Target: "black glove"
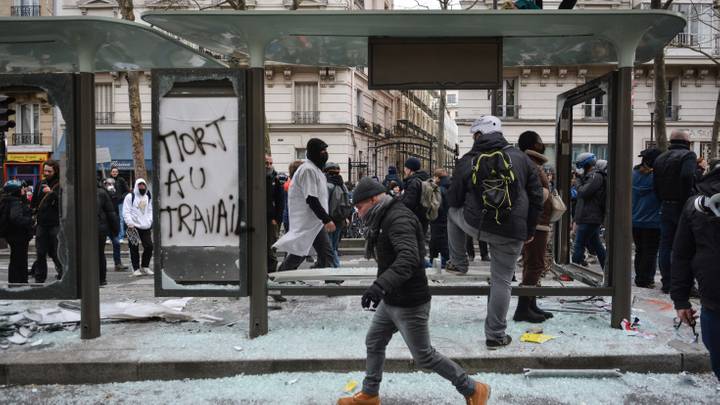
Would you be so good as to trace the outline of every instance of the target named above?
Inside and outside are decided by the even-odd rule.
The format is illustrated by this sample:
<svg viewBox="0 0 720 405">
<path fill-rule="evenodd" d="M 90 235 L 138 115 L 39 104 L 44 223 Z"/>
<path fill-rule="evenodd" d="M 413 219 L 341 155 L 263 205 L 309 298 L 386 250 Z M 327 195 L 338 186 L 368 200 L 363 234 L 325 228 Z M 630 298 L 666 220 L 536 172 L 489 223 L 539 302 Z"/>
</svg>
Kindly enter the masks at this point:
<svg viewBox="0 0 720 405">
<path fill-rule="evenodd" d="M 374 283 L 366 290 L 361 299 L 361 303 L 362 307 L 366 309 L 370 308 L 371 302 L 373 308 L 377 308 L 385 293 L 379 285 Z"/>
</svg>

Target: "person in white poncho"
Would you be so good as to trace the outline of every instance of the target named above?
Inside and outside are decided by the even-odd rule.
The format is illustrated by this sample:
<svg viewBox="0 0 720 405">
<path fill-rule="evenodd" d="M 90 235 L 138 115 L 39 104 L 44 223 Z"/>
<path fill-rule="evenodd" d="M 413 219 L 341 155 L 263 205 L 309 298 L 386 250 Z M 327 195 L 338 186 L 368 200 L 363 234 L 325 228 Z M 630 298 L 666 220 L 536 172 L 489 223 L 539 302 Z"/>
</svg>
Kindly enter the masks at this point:
<svg viewBox="0 0 720 405">
<path fill-rule="evenodd" d="M 290 231 L 283 236 L 272 246 L 279 251 L 288 252 L 278 271 L 297 269 L 309 253 L 312 247 L 318 255 L 315 267 L 320 268 L 332 267 L 333 259 L 332 251 L 328 235 L 329 232 L 334 232 L 336 228 L 328 212 L 328 193 L 326 177 L 322 171 L 328 159 L 327 144 L 320 139 L 314 138 L 307 142 L 307 159 L 295 172 L 288 194 L 288 207 L 290 227 Z"/>
</svg>

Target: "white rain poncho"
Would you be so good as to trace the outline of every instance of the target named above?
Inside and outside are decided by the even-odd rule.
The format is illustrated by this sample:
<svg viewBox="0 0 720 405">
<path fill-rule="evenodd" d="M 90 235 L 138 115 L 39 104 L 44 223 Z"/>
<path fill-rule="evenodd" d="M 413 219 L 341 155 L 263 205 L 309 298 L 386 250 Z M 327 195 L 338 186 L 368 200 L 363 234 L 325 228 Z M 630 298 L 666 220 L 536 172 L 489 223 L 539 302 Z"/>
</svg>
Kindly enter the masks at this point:
<svg viewBox="0 0 720 405">
<path fill-rule="evenodd" d="M 329 200 L 326 177 L 323 172 L 314 164 L 307 159 L 297 170 L 294 175 L 288 193 L 288 207 L 290 231 L 281 237 L 273 246 L 279 251 L 299 256 L 308 256 L 314 240 L 323 227 L 322 222 L 314 213 L 306 202 L 308 196 L 316 196 L 327 213 Z"/>
</svg>

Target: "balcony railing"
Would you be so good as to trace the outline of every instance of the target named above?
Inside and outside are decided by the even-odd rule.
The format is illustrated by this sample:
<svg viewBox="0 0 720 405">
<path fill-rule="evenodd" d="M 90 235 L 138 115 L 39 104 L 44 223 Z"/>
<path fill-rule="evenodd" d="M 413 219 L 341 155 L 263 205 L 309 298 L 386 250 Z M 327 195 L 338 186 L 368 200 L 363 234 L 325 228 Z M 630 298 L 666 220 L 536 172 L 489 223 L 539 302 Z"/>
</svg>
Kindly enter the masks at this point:
<svg viewBox="0 0 720 405">
<path fill-rule="evenodd" d="M 682 107 L 679 105 L 668 105 L 666 109 L 666 119 L 672 121 L 678 121 L 679 119 L 679 111 Z"/>
<path fill-rule="evenodd" d="M 357 115 L 356 118 L 358 127 L 364 130 L 369 130 L 370 126 L 368 122 L 361 116 Z"/>
<path fill-rule="evenodd" d="M 703 35 L 692 33 L 680 33 L 671 41 L 671 45 L 677 47 L 689 47 L 698 48 L 703 50 L 712 52 L 715 55 L 720 55 L 720 34 L 711 34 Z"/>
<path fill-rule="evenodd" d="M 521 106 L 517 105 L 499 105 L 495 108 L 497 108 L 496 115 L 501 118 L 508 119 L 519 119 L 519 110 Z"/>
<path fill-rule="evenodd" d="M 40 145 L 41 143 L 42 134 L 39 132 L 24 132 L 22 133 L 15 133 L 13 136 L 13 141 L 14 145 Z"/>
<path fill-rule="evenodd" d="M 375 135 L 379 135 L 382 133 L 383 129 L 381 125 L 373 123 L 372 128 L 372 130 Z"/>
<path fill-rule="evenodd" d="M 41 10 L 39 5 L 24 5 L 20 6 L 11 6 L 11 15 L 14 16 L 28 17 L 35 16 L 40 16 L 40 12 Z"/>
<path fill-rule="evenodd" d="M 293 123 L 298 124 L 315 124 L 319 122 L 319 111 L 293 111 Z"/>
<path fill-rule="evenodd" d="M 114 120 L 114 112 L 97 112 L 95 113 L 96 117 L 95 120 L 97 125 L 113 124 Z"/>
</svg>

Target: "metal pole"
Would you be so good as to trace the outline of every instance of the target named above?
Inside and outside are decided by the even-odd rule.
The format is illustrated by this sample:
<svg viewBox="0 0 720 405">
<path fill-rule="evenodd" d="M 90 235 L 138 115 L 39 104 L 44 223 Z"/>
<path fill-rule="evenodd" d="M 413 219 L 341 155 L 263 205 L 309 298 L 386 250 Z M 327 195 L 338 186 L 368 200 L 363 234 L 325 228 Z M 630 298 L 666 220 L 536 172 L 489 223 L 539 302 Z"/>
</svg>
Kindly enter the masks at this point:
<svg viewBox="0 0 720 405">
<path fill-rule="evenodd" d="M 66 168 L 75 181 L 74 196 L 74 206 L 76 222 L 76 239 L 72 253 L 77 257 L 81 299 L 81 339 L 92 339 L 100 336 L 99 264 L 99 253 L 97 249 L 98 231 L 97 215 L 87 215 L 87 213 L 97 213 L 96 155 L 95 140 L 94 87 L 94 75 L 90 73 L 78 73 L 74 79 L 74 117 L 75 130 L 67 135 L 74 137 L 70 149 L 72 159 L 68 162 L 73 166 Z"/>
<path fill-rule="evenodd" d="M 248 245 L 249 249 L 250 316 L 249 338 L 254 338 L 268 333 L 267 282 L 267 213 L 265 169 L 264 164 L 265 145 L 264 126 L 264 68 L 255 67 L 248 70 L 247 81 L 248 128 L 247 132 L 248 146 L 248 179 L 249 193 L 248 220 L 250 232 Z"/>
<path fill-rule="evenodd" d="M 622 319 L 630 319 L 631 309 L 631 271 L 632 267 L 631 252 L 633 240 L 631 231 L 632 227 L 631 191 L 632 183 L 631 177 L 633 158 L 632 154 L 633 124 L 631 90 L 632 92 L 632 67 L 621 67 L 612 77 L 610 89 L 612 95 L 608 98 L 615 101 L 610 103 L 612 107 L 609 125 L 609 160 L 613 163 L 608 175 L 609 202 L 608 230 L 609 234 L 608 259 L 605 266 L 609 266 L 610 284 L 614 291 L 611 319 L 611 326 L 619 329 Z"/>
<path fill-rule="evenodd" d="M 567 205 L 568 209 L 557 223 L 554 234 L 554 253 L 555 261 L 559 264 L 568 264 L 570 260 L 570 248 L 571 206 L 570 194 L 571 174 L 572 169 L 571 164 L 573 119 L 572 121 L 572 106 L 564 106 L 561 112 L 559 125 L 556 134 L 556 169 L 557 189 L 560 196 Z"/>
<path fill-rule="evenodd" d="M 651 115 L 650 140 L 651 147 L 652 147 L 654 135 L 654 112 L 651 112 L 650 116 Z"/>
</svg>

